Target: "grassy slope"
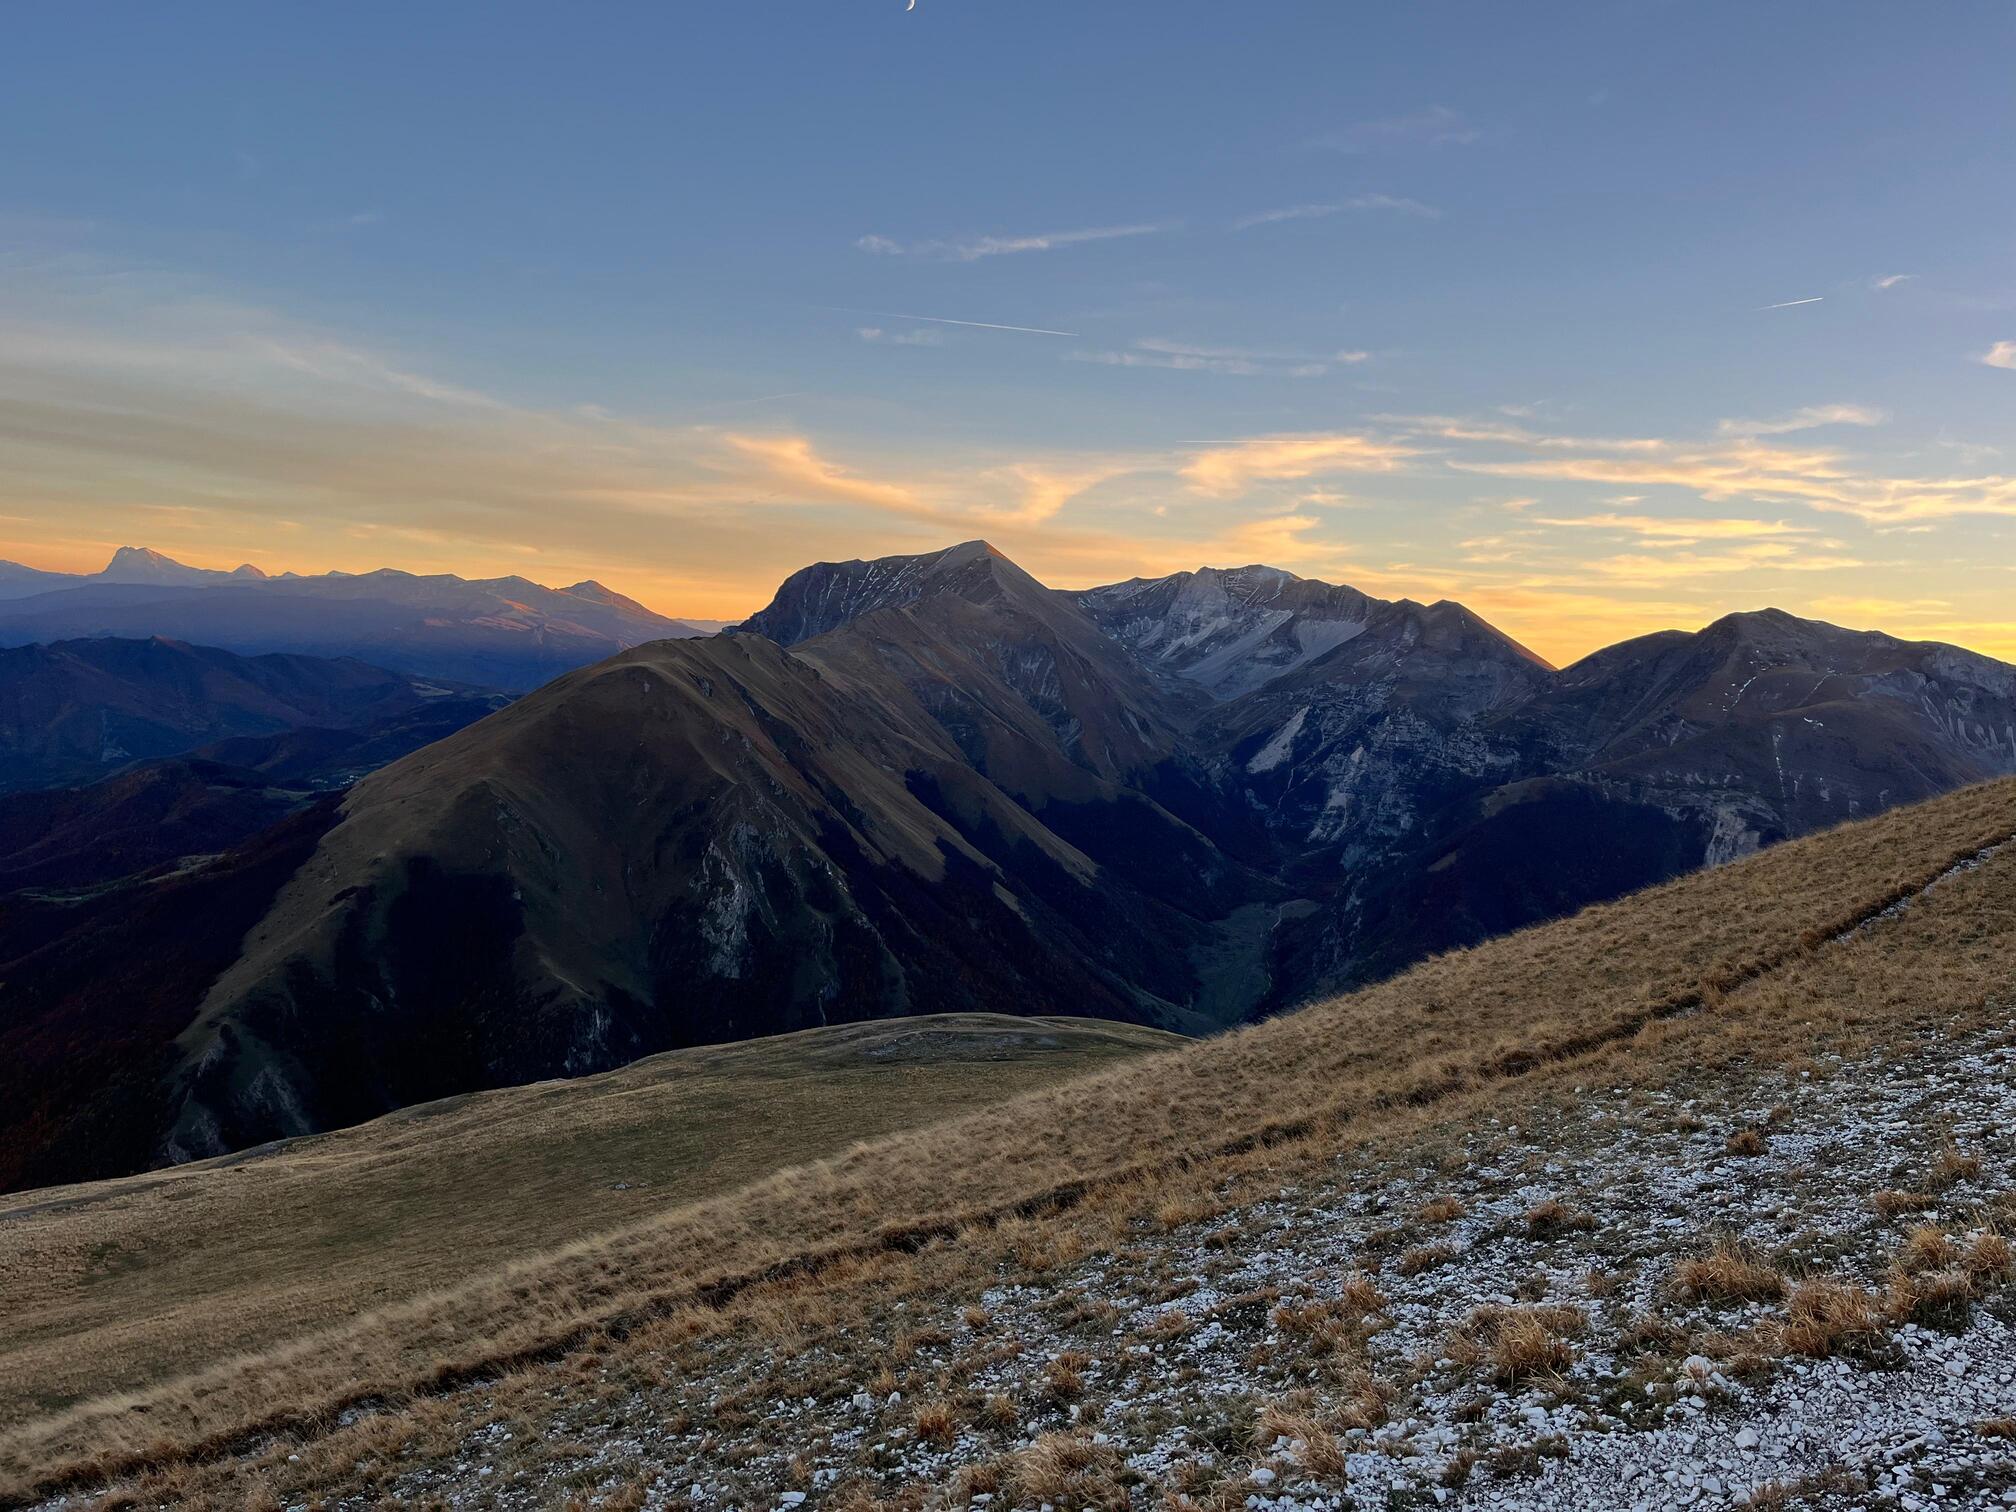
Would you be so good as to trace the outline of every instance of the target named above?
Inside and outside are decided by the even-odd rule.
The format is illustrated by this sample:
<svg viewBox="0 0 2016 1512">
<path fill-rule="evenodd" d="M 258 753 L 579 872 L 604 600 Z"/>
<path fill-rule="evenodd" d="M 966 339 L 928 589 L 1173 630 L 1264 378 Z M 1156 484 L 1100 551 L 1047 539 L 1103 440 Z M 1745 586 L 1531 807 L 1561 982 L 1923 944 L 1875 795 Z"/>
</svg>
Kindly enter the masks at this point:
<svg viewBox="0 0 2016 1512">
<path fill-rule="evenodd" d="M 1871 1024 L 1939 1002 L 1978 1005 L 2008 988 L 2016 947 L 2006 889 L 2016 850 L 1906 912 L 1900 925 L 1836 947 L 1833 939 L 2016 831 L 2016 783 L 2002 781 L 1806 840 L 1418 968 L 1382 986 L 1165 1056 L 1106 1071 L 680 1208 L 614 1234 L 226 1366 L 151 1396 L 143 1415 L 121 1400 L 95 1404 L 0 1435 L 0 1491 L 231 1448 L 252 1428 L 310 1428 L 335 1406 L 547 1359 L 610 1333 L 648 1335 L 659 1319 L 760 1302 L 776 1286 L 843 1287 L 860 1264 L 924 1249 L 934 1266 L 969 1253 L 975 1263 L 1112 1201 L 1134 1206 L 1233 1163 L 1270 1160 L 1274 1141 L 1293 1151 L 1377 1137 L 1432 1112 L 1484 1107 L 1530 1073 L 1571 1075 L 1578 1059 L 1642 1055 L 1650 1075 L 1672 1051 L 1791 1055 L 1811 1040 L 1810 1022 L 1848 1012 Z"/>
<path fill-rule="evenodd" d="M 780 1167 L 842 1152 L 852 1143 L 964 1112 L 1066 1075 L 1183 1042 L 1159 1031 L 1087 1020 L 948 1015 L 840 1027 L 658 1055 L 603 1075 L 477 1094 L 408 1109 L 364 1125 L 168 1171 L 0 1197 L 0 1423 L 87 1397 L 141 1388 L 678 1205 L 748 1184 Z"/>
</svg>

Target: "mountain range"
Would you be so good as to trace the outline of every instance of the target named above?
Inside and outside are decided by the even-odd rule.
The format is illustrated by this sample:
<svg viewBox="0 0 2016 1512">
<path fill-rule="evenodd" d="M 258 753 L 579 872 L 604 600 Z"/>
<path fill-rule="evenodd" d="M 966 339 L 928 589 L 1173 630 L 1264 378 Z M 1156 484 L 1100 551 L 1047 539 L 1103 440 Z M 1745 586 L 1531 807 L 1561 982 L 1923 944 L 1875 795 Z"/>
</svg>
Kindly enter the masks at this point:
<svg viewBox="0 0 2016 1512">
<path fill-rule="evenodd" d="M 360 574 L 270 575 L 248 564 L 227 573 L 189 567 L 148 548 L 121 547 L 98 574 L 61 574 L 0 561 L 0 646 L 97 637 L 165 637 L 246 654 L 285 652 L 326 657 L 352 657 L 397 671 L 521 691 L 645 641 L 705 634 L 702 629 L 662 616 L 592 580 L 553 590 L 520 577 L 474 580 L 385 569 Z"/>
<path fill-rule="evenodd" d="M 0 977 L 21 1009 L 0 1033 L 0 1184 L 21 1185 L 129 1170 L 342 1124 L 428 1097 L 613 1066 L 655 1050 L 864 1018 L 957 1010 L 1085 1014 L 1201 1033 L 1387 975 L 1402 965 L 1805 832 L 2016 769 L 2016 668 L 1956 648 L 1840 629 L 1768 609 L 1625 642 L 1558 671 L 1457 603 L 1389 602 L 1256 565 L 1069 592 L 1048 589 L 981 541 L 937 553 L 807 567 L 758 614 L 721 636 L 644 643 L 569 674 L 267 828 L 221 859 L 89 901 L 0 897 Z M 87 1074 L 74 1050 L 87 1033 L 99 1044 Z"/>
<path fill-rule="evenodd" d="M 85 889 L 190 864 L 190 858 L 221 853 L 317 798 L 497 710 L 510 695 L 400 674 L 352 660 L 273 654 L 251 657 L 159 639 L 140 641 L 107 638 L 0 650 L 0 894 L 22 887 Z"/>
</svg>

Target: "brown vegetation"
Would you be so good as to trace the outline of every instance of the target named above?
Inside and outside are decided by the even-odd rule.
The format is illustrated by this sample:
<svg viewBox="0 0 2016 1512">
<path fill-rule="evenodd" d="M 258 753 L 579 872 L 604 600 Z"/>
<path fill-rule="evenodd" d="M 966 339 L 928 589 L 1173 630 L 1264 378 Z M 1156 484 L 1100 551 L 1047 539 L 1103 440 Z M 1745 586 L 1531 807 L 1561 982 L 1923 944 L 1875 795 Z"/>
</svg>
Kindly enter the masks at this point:
<svg viewBox="0 0 2016 1512">
<path fill-rule="evenodd" d="M 1768 1153 L 1769 1145 L 1767 1136 L 1761 1129 L 1747 1128 L 1731 1134 L 1725 1142 L 1726 1153 L 1740 1157 L 1756 1157 Z"/>
<path fill-rule="evenodd" d="M 1534 1238 L 1551 1238 L 1565 1233 L 1592 1230 L 1595 1226 L 1594 1217 L 1556 1198 L 1550 1198 L 1537 1203 L 1526 1212 L 1524 1220 L 1528 1234 Z"/>
<path fill-rule="evenodd" d="M 560 1357 L 589 1343 L 728 1314 L 791 1287 L 795 1305 L 842 1306 L 853 1278 L 962 1264 L 987 1267 L 1081 1253 L 1199 1183 L 1333 1153 L 1338 1143 L 1491 1104 L 1522 1078 L 1657 1075 L 1719 1057 L 1788 1062 L 1824 1036 L 1884 1033 L 1936 1009 L 1946 1021 L 1980 1008 L 2005 987 L 2016 942 L 2016 853 L 1957 877 L 1882 924 L 1850 932 L 2016 827 L 2016 783 L 2004 781 L 1805 841 L 1428 964 L 1355 995 L 984 1111 L 921 1134 L 889 1138 L 603 1237 L 151 1391 L 143 1414 L 117 1398 L 48 1415 L 0 1434 L 0 1490 L 64 1484 L 225 1453 L 256 1427 L 319 1434 L 338 1409 L 377 1396 L 430 1390 Z M 1046 1435 L 1002 1472 L 1018 1499 L 1102 1506 L 1119 1494 L 1111 1452 L 1078 1435 Z M 1875 1298 L 1837 1281 L 1811 1280 L 1794 1290 L 1777 1342 L 1818 1355 L 1856 1347 L 1882 1325 Z M 1495 1373 L 1514 1379 L 1563 1368 L 1573 1355 L 1558 1309 L 1512 1309 L 1478 1341 Z M 1362 1414 L 1379 1411 L 1379 1387 L 1366 1380 Z"/>
<path fill-rule="evenodd" d="M 1821 1277 L 1800 1282 L 1788 1301 L 1785 1319 L 1776 1328 L 1777 1343 L 1785 1352 L 1821 1358 L 1857 1351 L 1878 1341 L 1883 1335 L 1883 1311 L 1876 1299 L 1861 1289 L 1838 1279 Z"/>
<path fill-rule="evenodd" d="M 1778 1269 L 1749 1246 L 1727 1238 L 1717 1243 L 1706 1255 L 1683 1260 L 1675 1269 L 1672 1282 L 1674 1292 L 1684 1300 L 1722 1302 L 1760 1301 L 1776 1299 L 1784 1293 L 1784 1279 Z"/>
</svg>

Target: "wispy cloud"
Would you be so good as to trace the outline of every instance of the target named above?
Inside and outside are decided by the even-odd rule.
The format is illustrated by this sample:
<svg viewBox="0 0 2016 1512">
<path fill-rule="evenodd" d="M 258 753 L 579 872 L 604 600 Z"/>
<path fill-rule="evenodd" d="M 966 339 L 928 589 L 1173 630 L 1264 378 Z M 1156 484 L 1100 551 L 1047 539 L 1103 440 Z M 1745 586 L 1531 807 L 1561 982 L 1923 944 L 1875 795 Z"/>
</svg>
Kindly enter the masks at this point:
<svg viewBox="0 0 2016 1512">
<path fill-rule="evenodd" d="M 1560 529 L 1580 529 L 1628 534 L 1637 538 L 1679 546 L 1714 541 L 1750 541 L 1780 539 L 1814 534 L 1814 528 L 1780 520 L 1772 521 L 1742 518 L 1665 517 L 1611 513 L 1568 517 L 1527 515 L 1534 524 Z"/>
<path fill-rule="evenodd" d="M 1314 137 L 1310 145 L 1338 152 L 1364 154 L 1410 146 L 1464 145 L 1476 142 L 1482 133 L 1458 111 L 1438 104 L 1417 112 L 1358 122 Z"/>
<path fill-rule="evenodd" d="M 1231 230 L 1244 231 L 1255 227 L 1286 222 L 1327 218 L 1352 212 L 1383 211 L 1420 218 L 1440 218 L 1442 211 L 1416 199 L 1380 194 L 1365 194 L 1334 202 L 1301 204 L 1273 209 L 1244 216 L 1232 222 Z"/>
<path fill-rule="evenodd" d="M 1897 287 L 1904 283 L 1915 279 L 1917 275 L 1909 273 L 1898 273 L 1878 276 L 1871 280 L 1871 287 L 1877 290 L 1889 290 Z"/>
<path fill-rule="evenodd" d="M 1824 302 L 1824 296 L 1810 297 L 1778 302 L 1757 308 L 1764 311 L 1783 309 Z"/>
<path fill-rule="evenodd" d="M 2016 516 L 2016 477 L 1990 474 L 1956 477 L 1898 475 L 1864 465 L 1833 448 L 1773 446 L 1751 437 L 1734 437 L 1710 444 L 1665 443 L 1652 455 L 1559 454 L 1517 460 L 1450 458 L 1447 467 L 1487 476 L 1632 488 L 1673 487 L 1714 502 L 1741 499 L 1798 503 L 1814 509 L 1851 515 L 1877 526 L 1905 525 L 1964 516 Z"/>
<path fill-rule="evenodd" d="M 1788 434 L 1831 425 L 1875 426 L 1887 419 L 1883 411 L 1847 403 L 1806 407 L 1773 419 L 1722 419 L 1718 425 L 1718 433 L 1727 436 L 1758 436 Z"/>
<path fill-rule="evenodd" d="M 934 347 L 943 345 L 943 335 L 938 331 L 930 328 L 894 331 L 878 327 L 865 326 L 857 328 L 857 335 L 863 342 L 901 346 Z"/>
<path fill-rule="evenodd" d="M 1181 474 L 1198 493 L 1221 497 L 1235 495 L 1257 481 L 1294 480 L 1337 473 L 1394 471 L 1417 453 L 1410 447 L 1359 434 L 1345 433 L 1273 434 L 1226 444 L 1210 444 L 1179 470 Z"/>
<path fill-rule="evenodd" d="M 1697 583 L 1725 574 L 1761 570 L 1777 572 L 1818 573 L 1848 570 L 1867 565 L 1859 559 L 1836 554 L 1816 553 L 1790 543 L 1767 541 L 1733 545 L 1710 553 L 1665 549 L 1657 555 L 1621 555 L 1594 559 L 1587 564 L 1590 571 L 1602 579 L 1620 586 L 1655 588 L 1674 584 Z"/>
<path fill-rule="evenodd" d="M 2016 341 L 2002 340 L 1994 343 L 1979 359 L 1983 364 L 1998 368 L 2016 370 Z"/>
<path fill-rule="evenodd" d="M 1028 235 L 989 235 L 904 242 L 875 233 L 859 237 L 854 245 L 860 250 L 879 255 L 969 262 L 995 256 L 1040 252 L 1099 242 L 1157 234 L 1174 229 L 1174 223 L 1146 223 L 1086 228 Z"/>
<path fill-rule="evenodd" d="M 1267 376 L 1305 378 L 1325 376 L 1341 365 L 1352 365 L 1369 360 L 1370 353 L 1359 350 L 1340 350 L 1327 353 L 1285 352 L 1198 345 L 1158 338 L 1137 340 L 1129 349 L 1072 352 L 1067 360 L 1121 367 L 1158 369 L 1238 376 Z"/>
<path fill-rule="evenodd" d="M 1380 423 L 1400 426 L 1412 433 L 1448 440 L 1503 443 L 1519 447 L 1547 450 L 1588 450 L 1610 452 L 1659 452 L 1671 444 L 1662 438 L 1632 437 L 1598 437 L 1550 434 L 1503 422 L 1442 415 L 1381 414 L 1370 417 Z"/>
</svg>

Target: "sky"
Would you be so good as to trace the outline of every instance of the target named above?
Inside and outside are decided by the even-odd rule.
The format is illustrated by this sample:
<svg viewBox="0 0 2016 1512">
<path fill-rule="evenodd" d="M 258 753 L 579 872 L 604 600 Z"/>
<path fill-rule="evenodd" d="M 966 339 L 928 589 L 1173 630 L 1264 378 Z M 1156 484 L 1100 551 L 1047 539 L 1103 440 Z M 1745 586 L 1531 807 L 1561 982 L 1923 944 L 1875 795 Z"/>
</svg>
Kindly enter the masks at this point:
<svg viewBox="0 0 2016 1512">
<path fill-rule="evenodd" d="M 0 53 L 0 557 L 90 571 L 120 544 L 150 545 L 197 565 L 596 578 L 672 615 L 739 618 L 805 562 L 924 550 L 982 536 L 1058 587 L 1259 561 L 1388 597 L 1458 598 L 1557 664 L 1624 637 L 1763 606 L 2016 656 L 2016 5 L 2002 3 L 1322 3 L 777 0 L 756 4 L 18 3 Z"/>
</svg>

